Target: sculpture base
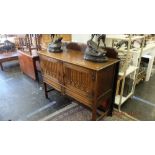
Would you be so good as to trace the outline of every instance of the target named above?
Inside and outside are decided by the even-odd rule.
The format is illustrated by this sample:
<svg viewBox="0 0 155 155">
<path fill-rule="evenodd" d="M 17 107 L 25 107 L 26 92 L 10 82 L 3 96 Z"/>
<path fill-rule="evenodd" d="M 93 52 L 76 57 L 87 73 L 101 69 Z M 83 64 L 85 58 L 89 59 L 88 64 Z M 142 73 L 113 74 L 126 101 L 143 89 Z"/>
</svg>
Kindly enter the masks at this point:
<svg viewBox="0 0 155 155">
<path fill-rule="evenodd" d="M 89 47 L 87 47 L 85 51 L 85 54 L 88 55 L 97 57 L 101 57 L 106 56 L 106 54 L 107 52 L 102 49 L 102 50 L 101 52 L 101 48 L 93 49 Z"/>
<path fill-rule="evenodd" d="M 48 49 L 48 52 L 55 53 L 60 53 L 64 51 L 61 49 Z"/>
<path fill-rule="evenodd" d="M 103 57 L 99 57 L 88 55 L 85 54 L 84 57 L 85 60 L 87 60 L 95 62 L 102 62 L 100 63 L 104 62 L 107 62 L 108 61 L 108 57 L 104 56 Z"/>
</svg>

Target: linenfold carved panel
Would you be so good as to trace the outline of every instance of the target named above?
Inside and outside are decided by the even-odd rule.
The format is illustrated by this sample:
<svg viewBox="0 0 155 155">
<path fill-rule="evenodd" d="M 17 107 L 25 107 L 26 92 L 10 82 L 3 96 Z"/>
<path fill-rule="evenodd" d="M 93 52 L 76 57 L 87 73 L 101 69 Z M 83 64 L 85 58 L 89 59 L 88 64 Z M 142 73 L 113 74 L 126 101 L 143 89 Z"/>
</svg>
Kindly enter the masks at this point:
<svg viewBox="0 0 155 155">
<path fill-rule="evenodd" d="M 86 73 L 70 69 L 71 68 L 66 68 L 65 81 L 66 84 L 72 85 L 72 86 L 84 91 L 88 92 L 89 91 L 89 87 L 88 89 L 89 86 L 90 80 L 90 75 L 89 77 L 88 73 Z"/>
<path fill-rule="evenodd" d="M 60 76 L 62 68 L 62 66 L 61 62 L 60 62 L 55 59 L 45 57 L 41 57 L 41 67 L 43 75 L 44 76 L 48 77 L 52 78 L 51 77 L 55 79 L 56 80 L 62 80 L 62 78 L 61 78 L 62 76 Z"/>
<path fill-rule="evenodd" d="M 73 87 L 75 90 L 75 87 L 77 91 L 81 93 L 82 92 L 88 94 L 89 96 L 93 96 L 93 89 L 92 91 L 93 87 L 92 74 L 94 72 L 89 71 L 91 70 L 84 69 L 80 67 L 78 67 L 71 65 L 71 66 L 68 64 L 64 64 L 64 70 L 65 74 L 64 79 L 65 84 L 67 87 L 72 89 Z"/>
</svg>

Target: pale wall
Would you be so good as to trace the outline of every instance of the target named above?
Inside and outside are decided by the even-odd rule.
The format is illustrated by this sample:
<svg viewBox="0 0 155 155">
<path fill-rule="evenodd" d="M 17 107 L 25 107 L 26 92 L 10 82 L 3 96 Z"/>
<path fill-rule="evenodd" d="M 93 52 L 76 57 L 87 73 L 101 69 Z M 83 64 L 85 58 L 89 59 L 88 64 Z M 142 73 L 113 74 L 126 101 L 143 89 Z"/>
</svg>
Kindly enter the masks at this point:
<svg viewBox="0 0 155 155">
<path fill-rule="evenodd" d="M 75 42 L 87 43 L 87 41 L 91 38 L 91 34 L 72 34 L 72 41 Z M 106 44 L 107 46 L 111 46 L 112 44 L 111 40 L 106 39 Z M 95 42 L 95 39 L 94 40 Z"/>
<path fill-rule="evenodd" d="M 91 34 L 72 34 L 72 41 L 75 42 L 87 43 L 87 41 L 91 38 Z"/>
</svg>

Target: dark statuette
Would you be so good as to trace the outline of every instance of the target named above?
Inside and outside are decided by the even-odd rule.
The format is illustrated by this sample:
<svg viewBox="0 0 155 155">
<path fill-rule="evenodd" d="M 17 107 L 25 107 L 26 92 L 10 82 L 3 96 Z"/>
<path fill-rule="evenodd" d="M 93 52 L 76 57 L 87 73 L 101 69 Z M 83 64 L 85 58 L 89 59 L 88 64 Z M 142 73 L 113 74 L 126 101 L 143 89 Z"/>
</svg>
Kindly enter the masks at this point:
<svg viewBox="0 0 155 155">
<path fill-rule="evenodd" d="M 63 51 L 62 48 L 62 39 L 64 38 L 60 37 L 56 39 L 54 40 L 56 41 L 54 41 L 48 45 L 48 50 L 49 52 L 58 53 Z M 53 36 L 52 36 L 53 38 L 55 37 Z"/>
<path fill-rule="evenodd" d="M 85 51 L 84 58 L 86 60 L 97 62 L 105 62 L 109 59 L 106 56 L 106 51 L 104 49 L 106 45 L 105 46 L 105 41 L 106 35 L 102 34 L 103 35 L 96 34 L 92 34 L 92 35 L 91 39 L 87 41 L 87 47 Z M 97 42 L 99 43 L 95 43 L 93 40 L 93 39 L 95 35 L 98 37 Z M 101 39 L 104 45 L 104 47 L 102 47 L 101 48 L 100 43 Z"/>
<path fill-rule="evenodd" d="M 5 40 L 3 44 L 2 42 L 2 45 L 0 47 L 0 51 L 10 51 L 11 50 L 12 51 L 16 49 L 16 48 L 15 44 L 9 41 L 10 40 Z"/>
</svg>

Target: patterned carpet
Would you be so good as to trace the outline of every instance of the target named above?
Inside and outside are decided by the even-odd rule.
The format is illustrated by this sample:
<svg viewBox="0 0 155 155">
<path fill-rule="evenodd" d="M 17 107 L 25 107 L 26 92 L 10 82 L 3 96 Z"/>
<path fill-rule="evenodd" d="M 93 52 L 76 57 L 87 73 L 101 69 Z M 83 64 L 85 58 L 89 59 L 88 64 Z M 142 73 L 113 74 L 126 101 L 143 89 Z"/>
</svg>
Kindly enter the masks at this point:
<svg viewBox="0 0 155 155">
<path fill-rule="evenodd" d="M 91 111 L 88 110 L 82 106 L 81 106 L 78 104 L 74 102 L 71 103 L 71 104 L 67 106 L 62 109 L 55 112 L 39 120 L 40 121 L 87 121 L 91 120 Z M 133 121 L 138 120 L 130 116 L 125 113 L 121 112 L 119 112 L 116 110 L 114 110 L 113 115 L 112 117 L 106 117 L 101 120 L 106 121 Z"/>
</svg>

